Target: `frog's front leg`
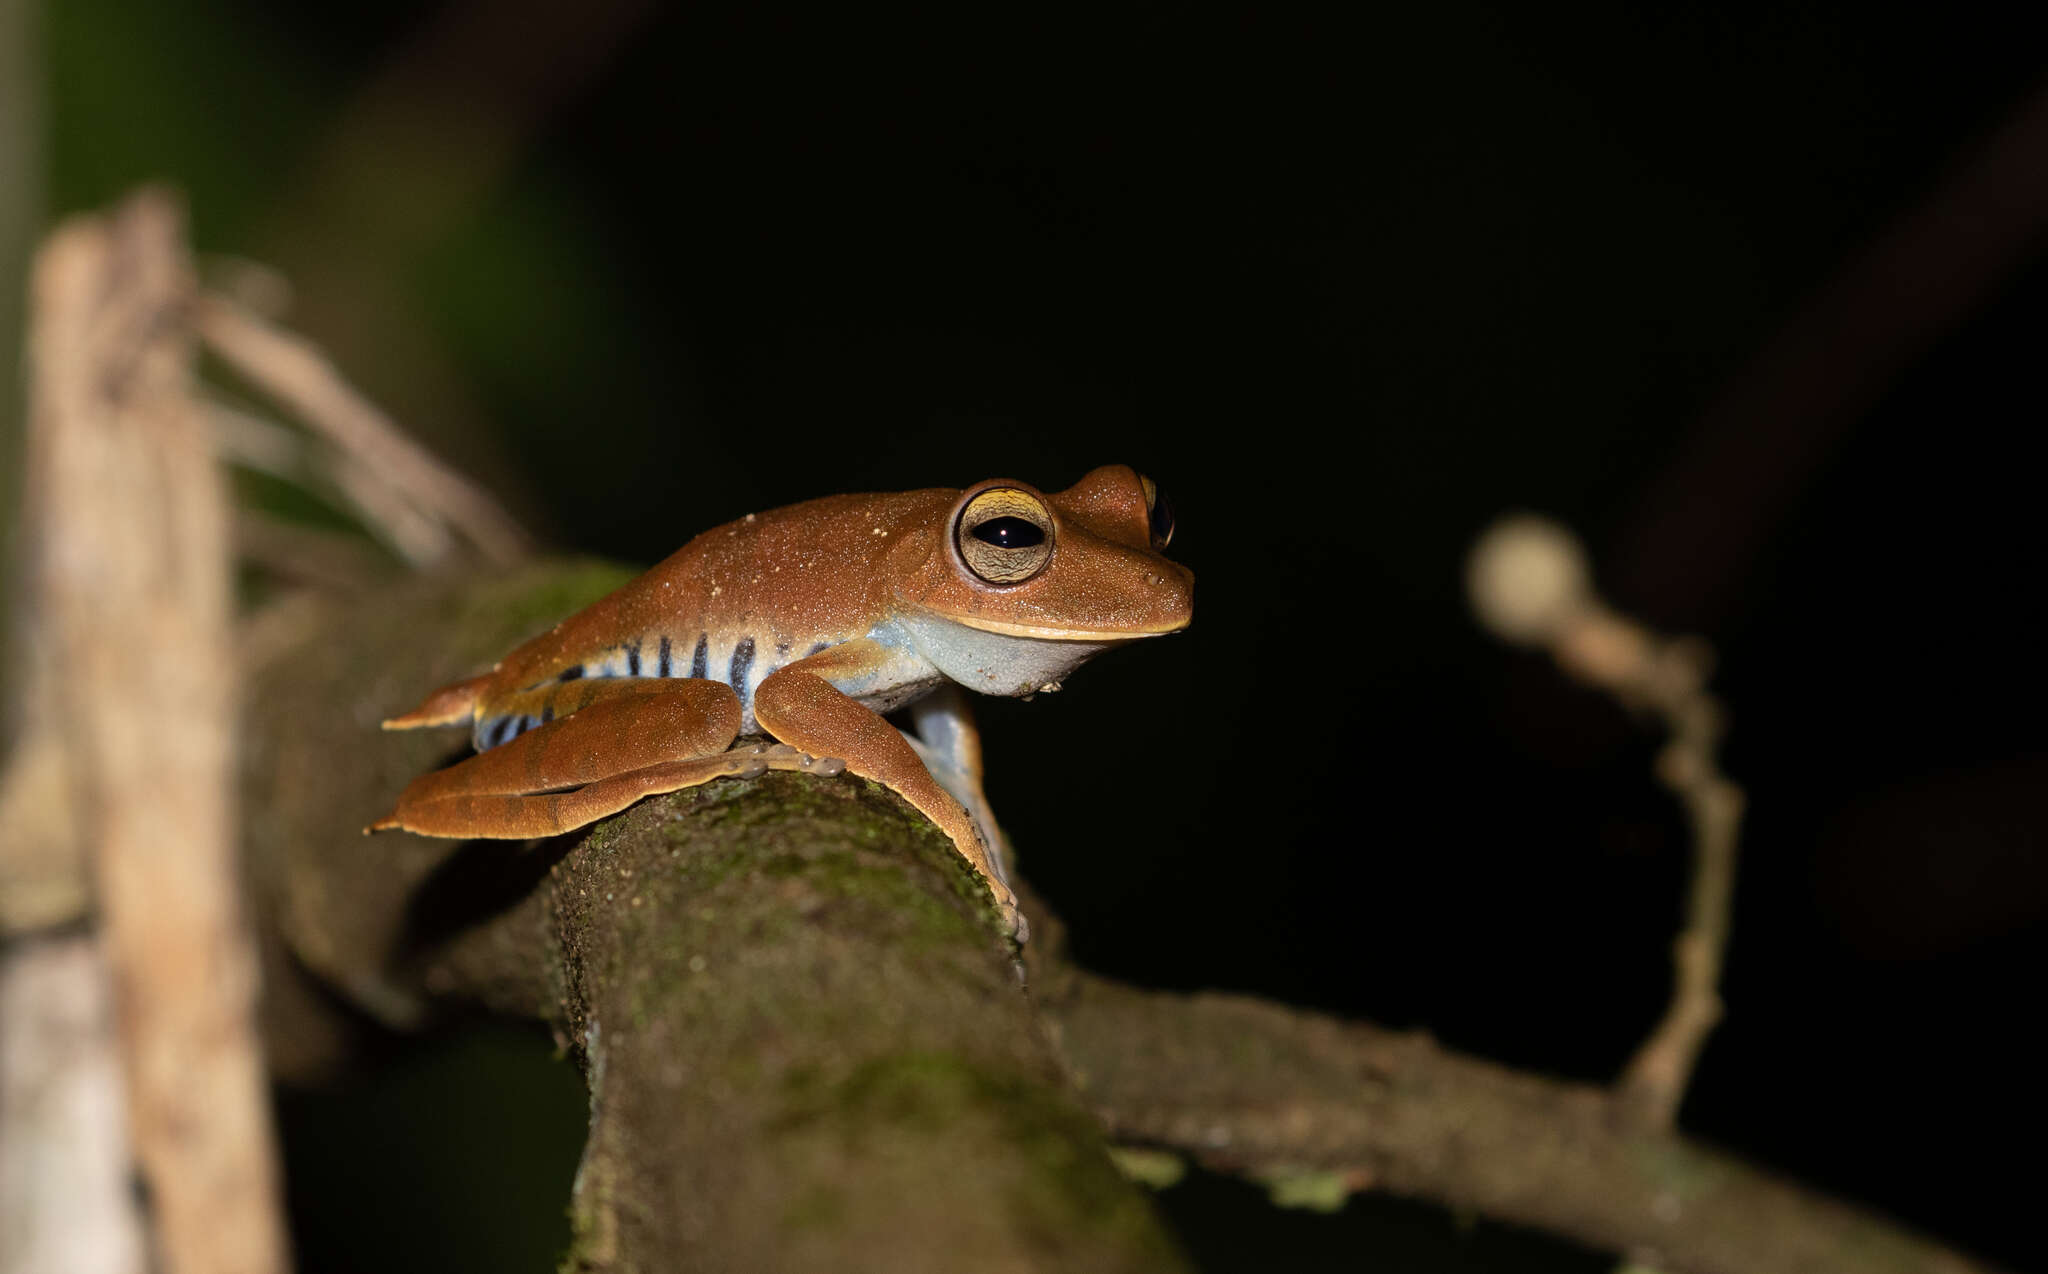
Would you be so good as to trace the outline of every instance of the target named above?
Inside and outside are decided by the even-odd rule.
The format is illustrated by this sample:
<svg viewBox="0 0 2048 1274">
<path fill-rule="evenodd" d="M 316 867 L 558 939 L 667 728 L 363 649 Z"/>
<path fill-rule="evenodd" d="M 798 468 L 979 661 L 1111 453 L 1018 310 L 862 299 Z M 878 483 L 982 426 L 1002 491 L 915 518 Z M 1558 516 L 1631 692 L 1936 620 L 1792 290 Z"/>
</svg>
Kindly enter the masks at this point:
<svg viewBox="0 0 2048 1274">
<path fill-rule="evenodd" d="M 906 711 L 914 731 L 905 737 L 934 777 L 967 810 L 988 848 L 999 879 L 1007 886 L 1012 865 L 1007 844 L 983 789 L 984 768 L 980 735 L 972 716 L 966 691 L 950 681 L 928 695 L 914 702 Z"/>
<path fill-rule="evenodd" d="M 883 663 L 887 653 L 873 640 L 861 639 L 836 646 L 783 668 L 764 679 L 755 693 L 755 718 L 767 732 L 807 754 L 843 759 L 849 772 L 875 781 L 899 794 L 946 833 L 961 854 L 989 886 L 1008 929 L 1021 943 L 1029 933 L 1013 895 L 972 817 L 934 777 L 905 736 L 883 718 L 836 688 L 833 680 L 856 682 Z"/>
<path fill-rule="evenodd" d="M 565 685 L 545 692 L 552 720 L 505 743 L 411 782 L 391 813 L 365 830 L 398 829 L 435 837 L 521 839 L 557 835 L 595 822 L 647 796 L 683 789 L 720 777 L 757 773 L 767 768 L 801 768 L 805 759 L 769 754 L 761 747 L 727 752 L 740 724 L 739 702 L 730 687 L 706 680 L 616 680 Z M 573 701 L 556 704 L 556 699 L 574 693 Z"/>
</svg>

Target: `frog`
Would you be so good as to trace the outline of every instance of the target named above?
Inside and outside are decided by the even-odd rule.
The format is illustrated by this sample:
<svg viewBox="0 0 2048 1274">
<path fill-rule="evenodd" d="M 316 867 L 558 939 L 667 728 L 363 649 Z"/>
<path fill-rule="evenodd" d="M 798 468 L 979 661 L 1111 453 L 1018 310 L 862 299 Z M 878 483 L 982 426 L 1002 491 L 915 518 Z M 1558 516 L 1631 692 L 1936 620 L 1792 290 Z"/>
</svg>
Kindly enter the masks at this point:
<svg viewBox="0 0 2048 1274">
<path fill-rule="evenodd" d="M 1076 667 L 1106 651 L 1190 627 L 1194 573 L 1164 554 L 1175 533 L 1172 507 L 1155 482 L 1127 465 L 1105 465 L 1052 494 L 1016 479 L 992 478 L 966 487 L 828 496 L 745 516 L 701 533 L 648 571 L 508 653 L 487 671 L 443 686 L 383 728 L 468 727 L 475 754 L 411 781 L 388 814 L 365 829 L 464 839 L 534 839 L 574 832 L 648 797 L 775 770 L 868 779 L 901 797 L 942 831 L 989 893 L 1005 930 L 1019 945 L 1028 939 L 1001 832 L 984 792 L 982 749 L 967 693 L 1024 698 L 1059 690 Z"/>
</svg>

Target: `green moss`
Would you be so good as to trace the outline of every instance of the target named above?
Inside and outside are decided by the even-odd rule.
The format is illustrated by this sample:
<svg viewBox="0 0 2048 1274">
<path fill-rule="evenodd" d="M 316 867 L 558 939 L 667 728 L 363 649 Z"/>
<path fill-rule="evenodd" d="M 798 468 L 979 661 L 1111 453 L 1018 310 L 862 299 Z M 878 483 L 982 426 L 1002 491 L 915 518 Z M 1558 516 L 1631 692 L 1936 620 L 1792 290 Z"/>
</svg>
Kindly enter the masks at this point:
<svg viewBox="0 0 2048 1274">
<path fill-rule="evenodd" d="M 849 1215 L 844 1191 L 829 1185 L 815 1184 L 792 1199 L 783 1213 L 782 1222 L 785 1227 L 794 1231 L 841 1228 Z"/>
<path fill-rule="evenodd" d="M 1136 1210 L 1141 1225 L 1150 1226 L 1149 1215 L 1132 1205 L 1128 1190 L 1109 1158 L 1093 1150 L 1098 1133 L 1058 1084 L 959 1053 L 914 1051 L 868 1059 L 836 1084 L 824 1085 L 815 1072 L 789 1076 L 784 1087 L 788 1108 L 769 1128 L 777 1135 L 823 1128 L 840 1138 L 849 1154 L 867 1156 L 890 1140 L 938 1141 L 955 1135 L 961 1126 L 979 1120 L 993 1121 L 1016 1170 L 1009 1175 L 1008 1201 L 1017 1220 L 1051 1238 L 1079 1223 L 1096 1225 Z"/>
<path fill-rule="evenodd" d="M 1146 1147 L 1111 1145 L 1108 1149 L 1112 1161 L 1125 1177 L 1155 1190 L 1165 1190 L 1179 1183 L 1186 1176 L 1187 1161 L 1172 1152 Z"/>
<path fill-rule="evenodd" d="M 977 924 L 998 931 L 1001 921 L 988 887 L 939 830 L 892 791 L 870 781 L 773 774 L 753 780 L 718 780 L 669 798 L 675 818 L 661 829 L 666 844 L 693 852 L 678 856 L 678 870 L 695 889 L 717 889 L 736 873 L 758 871 L 774 879 L 798 879 L 835 899 L 875 901 L 891 908 L 907 908 L 916 917 L 921 940 L 944 941 L 959 935 L 958 916 L 906 876 L 897 850 L 884 859 L 847 852 L 801 854 L 775 851 L 811 821 L 830 825 L 833 838 L 895 848 L 908 843 L 924 861 L 940 870 L 950 892 L 967 905 Z M 758 829 L 775 828 L 773 835 L 747 839 L 749 849 L 709 853 L 703 848 L 706 823 L 732 841 Z M 773 784 L 773 800 L 755 799 L 764 784 Z"/>
<path fill-rule="evenodd" d="M 1724 1190 L 1729 1184 L 1729 1169 L 1726 1165 L 1681 1143 L 1660 1139 L 1644 1139 L 1632 1148 L 1640 1173 L 1674 1195 L 1682 1202 L 1689 1202 Z"/>
<path fill-rule="evenodd" d="M 1285 1168 L 1263 1174 L 1262 1179 L 1274 1206 L 1326 1213 L 1333 1213 L 1342 1210 L 1354 1189 L 1352 1183 L 1345 1173 L 1324 1170 Z"/>
</svg>

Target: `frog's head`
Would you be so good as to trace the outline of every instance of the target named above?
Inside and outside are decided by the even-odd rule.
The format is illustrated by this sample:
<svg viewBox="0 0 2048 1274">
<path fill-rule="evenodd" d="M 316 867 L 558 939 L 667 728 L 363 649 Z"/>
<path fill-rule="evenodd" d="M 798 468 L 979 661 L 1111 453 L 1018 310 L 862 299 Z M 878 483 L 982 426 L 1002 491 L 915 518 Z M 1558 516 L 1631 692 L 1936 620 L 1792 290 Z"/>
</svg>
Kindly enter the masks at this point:
<svg viewBox="0 0 2048 1274">
<path fill-rule="evenodd" d="M 1173 531 L 1171 508 L 1155 484 L 1127 466 L 1099 467 L 1066 490 L 1048 495 L 1019 480 L 994 479 L 966 488 L 929 534 L 902 548 L 923 558 L 897 576 L 896 596 L 907 606 L 913 641 L 951 678 L 988 693 L 1023 694 L 1056 682 L 1078 662 L 1111 645 L 1182 630 L 1191 621 L 1193 573 L 1163 555 Z"/>
</svg>

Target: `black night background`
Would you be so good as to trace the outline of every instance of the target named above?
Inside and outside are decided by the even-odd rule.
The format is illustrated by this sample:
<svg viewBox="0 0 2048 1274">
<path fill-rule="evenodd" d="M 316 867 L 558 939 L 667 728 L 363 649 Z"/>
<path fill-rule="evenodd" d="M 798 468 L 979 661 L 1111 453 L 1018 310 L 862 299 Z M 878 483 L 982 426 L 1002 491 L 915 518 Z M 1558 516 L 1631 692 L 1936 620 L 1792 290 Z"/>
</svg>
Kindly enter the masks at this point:
<svg viewBox="0 0 2048 1274">
<path fill-rule="evenodd" d="M 1446 1045 L 1537 1072 L 1610 1078 L 1662 1009 L 1687 862 L 1686 823 L 1651 773 L 1659 729 L 1477 628 L 1463 599 L 1464 553 L 1497 514 L 1535 509 L 1582 535 L 1607 600 L 1652 627 L 1709 641 L 1731 724 L 1723 761 L 1750 798 L 1720 1026 L 1680 1115 L 1690 1133 L 2016 1269 L 2038 1261 L 2036 1147 L 2047 1132 L 2033 1029 L 2048 925 L 2040 659 L 2042 356 L 2048 203 L 2047 13 L 2027 5 L 1895 12 L 1848 5 L 1197 7 L 834 9 L 825 14 L 596 0 L 581 5 L 65 0 L 42 8 L 46 217 L 104 204 L 147 177 L 185 189 L 200 251 L 250 255 L 294 281 L 291 318 L 417 437 L 489 486 L 552 547 L 648 564 L 716 522 L 817 495 L 1020 478 L 1051 490 L 1111 461 L 1157 477 L 1179 514 L 1173 554 L 1198 576 L 1192 630 L 1103 658 L 1035 702 L 980 701 L 995 809 L 1085 965 L 1149 987 L 1231 989 L 1431 1033 Z M 286 1169 L 301 1270 L 552 1270 L 585 1116 L 580 1081 L 541 1032 L 486 1022 L 382 1044 L 378 1063 L 338 1088 L 280 1094 Z M 1199 1269 L 1610 1270 L 1614 1256 L 1370 1191 L 1334 1215 L 1275 1209 L 1255 1186 L 1198 1172 L 1157 1198 Z"/>
</svg>

